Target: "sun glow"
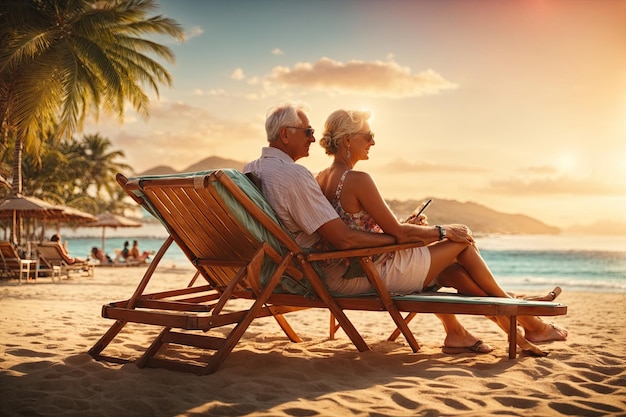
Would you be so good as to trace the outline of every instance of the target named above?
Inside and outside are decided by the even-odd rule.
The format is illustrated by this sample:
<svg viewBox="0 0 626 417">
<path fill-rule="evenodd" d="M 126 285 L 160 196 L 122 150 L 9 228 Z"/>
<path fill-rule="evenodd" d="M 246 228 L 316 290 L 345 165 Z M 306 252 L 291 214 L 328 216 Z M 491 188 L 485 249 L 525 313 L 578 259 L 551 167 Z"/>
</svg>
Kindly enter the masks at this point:
<svg viewBox="0 0 626 417">
<path fill-rule="evenodd" d="M 578 156 L 573 153 L 569 152 L 564 152 L 556 158 L 555 164 L 560 173 L 565 174 L 572 174 L 577 172 L 577 168 L 579 168 L 579 160 Z"/>
</svg>

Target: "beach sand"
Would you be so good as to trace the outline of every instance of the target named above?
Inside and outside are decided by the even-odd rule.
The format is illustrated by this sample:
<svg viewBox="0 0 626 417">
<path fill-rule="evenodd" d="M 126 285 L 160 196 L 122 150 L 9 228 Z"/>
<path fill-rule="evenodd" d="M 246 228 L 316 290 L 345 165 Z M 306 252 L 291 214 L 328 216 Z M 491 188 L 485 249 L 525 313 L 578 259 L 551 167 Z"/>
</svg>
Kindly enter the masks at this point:
<svg viewBox="0 0 626 417">
<path fill-rule="evenodd" d="M 481 416 L 492 415 L 515 416 L 587 416 L 626 415 L 626 294 L 573 293 L 565 288 L 558 301 L 569 305 L 568 315 L 552 319 L 570 331 L 569 340 L 542 345 L 551 352 L 547 358 L 523 356 L 508 360 L 506 336 L 490 321 L 483 317 L 461 316 L 460 321 L 476 335 L 496 348 L 491 354 L 442 354 L 443 328 L 433 314 L 420 315 L 409 325 L 422 345 L 421 351 L 413 354 L 402 337 L 395 342 L 384 341 L 394 327 L 386 312 L 348 313 L 373 350 L 360 354 L 341 330 L 334 341 L 328 339 L 328 311 L 308 310 L 286 316 L 305 341 L 291 344 L 272 318 L 255 321 L 220 369 L 214 374 L 202 376 L 159 369 L 139 368 L 132 364 L 97 362 L 86 353 L 114 321 L 100 317 L 102 304 L 129 298 L 144 272 L 142 268 L 97 268 L 94 279 L 78 276 L 53 284 L 48 278 L 18 285 L 16 281 L 0 281 L 0 331 L 2 347 L 0 353 L 0 415 L 5 416 L 290 416 Z M 129 325 L 104 353 L 137 357 L 160 330 L 153 326 Z M 149 290 L 160 290 L 158 282 L 188 281 L 192 271 L 182 268 L 158 269 Z M 191 354 L 183 349 L 180 356 Z"/>
</svg>

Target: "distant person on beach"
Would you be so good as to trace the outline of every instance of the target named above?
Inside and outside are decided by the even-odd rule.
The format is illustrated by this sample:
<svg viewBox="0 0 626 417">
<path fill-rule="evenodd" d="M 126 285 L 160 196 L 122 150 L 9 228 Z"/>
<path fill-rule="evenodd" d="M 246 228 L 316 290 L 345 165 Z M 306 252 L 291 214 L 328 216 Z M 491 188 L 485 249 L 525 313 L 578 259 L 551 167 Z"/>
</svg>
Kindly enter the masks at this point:
<svg viewBox="0 0 626 417">
<path fill-rule="evenodd" d="M 109 255 L 105 254 L 103 250 L 97 247 L 92 247 L 91 255 L 94 259 L 99 261 L 102 264 L 112 264 L 113 262 Z"/>
<path fill-rule="evenodd" d="M 64 243 L 61 242 L 61 237 L 57 234 L 53 234 L 50 239 L 51 242 L 56 242 L 60 253 L 65 262 L 69 265 L 71 265 L 77 262 L 81 263 L 86 261 L 79 258 L 73 257 L 69 254 L 67 247 L 67 241 Z"/>
<path fill-rule="evenodd" d="M 121 260 L 126 261 L 130 256 L 129 241 L 125 241 L 123 245 L 123 250 L 115 249 L 116 256 L 115 257 L 114 263 L 119 263 Z"/>
<path fill-rule="evenodd" d="M 123 248 L 121 252 L 121 257 L 125 260 L 129 258 L 131 256 L 129 248 L 129 241 L 125 241 L 123 245 Z"/>
<path fill-rule="evenodd" d="M 129 254 L 129 258 L 136 261 L 140 262 L 144 262 L 148 259 L 151 254 L 152 253 L 148 251 L 144 251 L 141 255 L 140 253 L 137 240 L 134 240 L 131 248 Z"/>
<path fill-rule="evenodd" d="M 504 297 L 510 297 L 497 283 L 477 250 L 470 229 L 463 225 L 448 225 L 432 227 L 399 223 L 385 204 L 368 174 L 359 177 L 372 195 L 373 209 L 368 206 L 350 212 L 361 216 L 348 227 L 329 201 L 335 195 L 325 195 L 309 170 L 294 161 L 309 155 L 309 149 L 315 138 L 307 114 L 308 106 L 301 104 L 288 104 L 270 110 L 265 125 L 269 146 L 264 148 L 260 158 L 247 164 L 242 171 L 254 174 L 260 178 L 263 194 L 282 222 L 292 232 L 299 246 L 317 250 L 361 248 L 408 242 L 421 242 L 426 245 L 378 257 L 374 264 L 390 292 L 405 294 L 437 289 L 453 280 L 462 293 L 476 293 Z M 356 161 L 367 158 L 367 151 L 374 141 L 366 117 L 358 121 L 358 128 L 345 129 L 334 132 L 334 126 L 328 124 L 323 138 L 337 138 L 332 153 L 337 153 L 342 143 L 342 159 L 336 159 L 336 167 L 348 172 Z M 373 290 L 366 277 L 357 274 L 350 276 L 349 263 L 341 261 L 324 264 L 327 285 L 332 291 L 347 294 L 365 293 Z M 454 315 L 439 315 L 447 332 L 444 347 L 465 349 L 480 353 L 487 353 L 493 349 L 469 333 L 458 321 Z M 537 317 L 519 318 L 525 327 L 528 341 L 564 340 L 567 336 L 567 331 L 544 322 Z M 328 172 L 318 177 L 325 190 L 337 187 L 339 180 Z M 373 215 L 387 210 L 386 217 L 378 223 Z M 530 346 L 535 353 L 544 354 L 540 349 Z M 352 150 L 347 144 L 354 141 Z M 365 210 L 374 211 L 371 217 Z M 344 145 L 343 138 L 351 138 Z"/>
</svg>

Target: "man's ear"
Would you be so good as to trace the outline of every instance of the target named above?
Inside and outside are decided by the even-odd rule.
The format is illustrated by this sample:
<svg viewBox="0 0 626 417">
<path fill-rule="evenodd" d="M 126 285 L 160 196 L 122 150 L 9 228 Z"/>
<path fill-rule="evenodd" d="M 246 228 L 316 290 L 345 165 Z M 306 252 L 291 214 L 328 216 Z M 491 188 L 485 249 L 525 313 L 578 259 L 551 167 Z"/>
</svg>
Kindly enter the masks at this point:
<svg viewBox="0 0 626 417">
<path fill-rule="evenodd" d="M 288 142 L 287 127 L 281 127 L 279 132 L 279 137 L 280 141 L 284 144 L 287 144 Z"/>
</svg>

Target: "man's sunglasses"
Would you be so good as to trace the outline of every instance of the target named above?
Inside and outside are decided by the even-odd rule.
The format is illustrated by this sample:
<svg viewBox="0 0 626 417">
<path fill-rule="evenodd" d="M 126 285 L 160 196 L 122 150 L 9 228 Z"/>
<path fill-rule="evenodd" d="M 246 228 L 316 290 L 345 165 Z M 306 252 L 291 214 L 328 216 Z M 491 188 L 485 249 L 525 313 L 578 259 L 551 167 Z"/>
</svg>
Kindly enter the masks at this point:
<svg viewBox="0 0 626 417">
<path fill-rule="evenodd" d="M 305 134 L 307 138 L 311 138 L 313 135 L 315 131 L 316 130 L 312 128 L 298 127 L 289 126 L 285 126 L 285 127 L 294 129 L 298 129 L 305 130 Z"/>
</svg>

